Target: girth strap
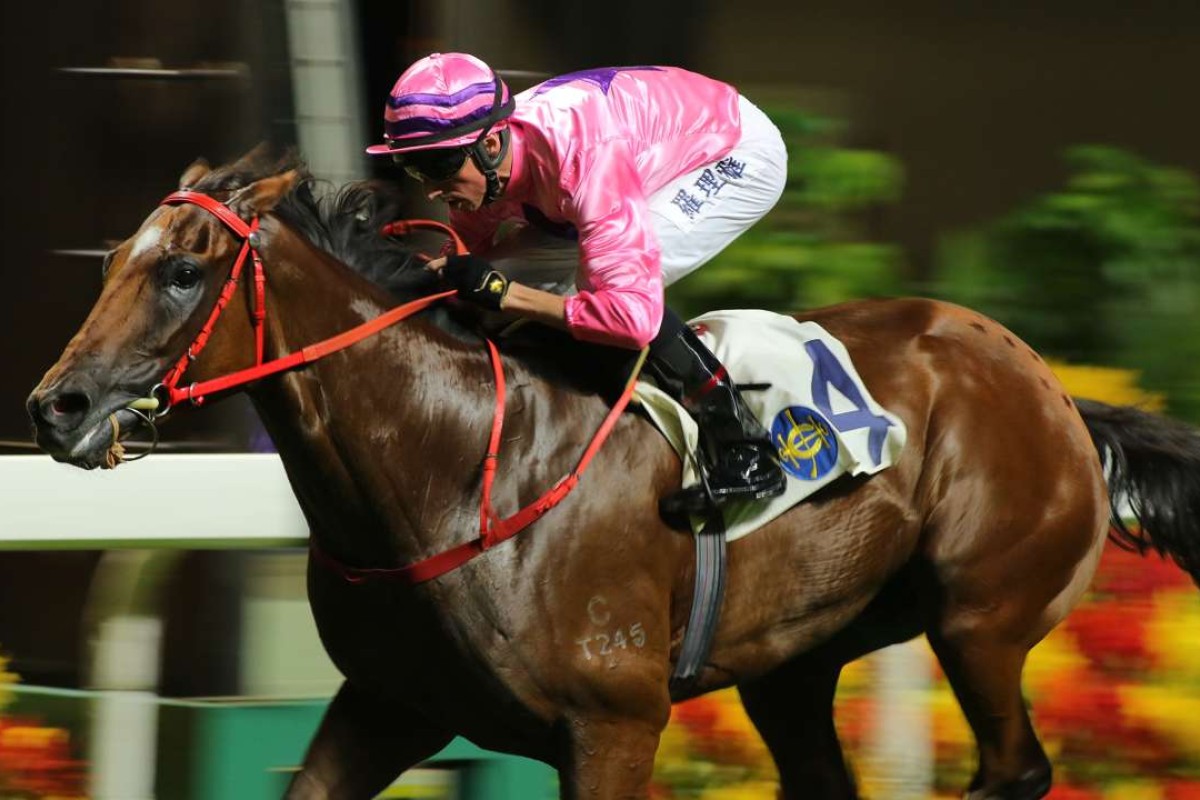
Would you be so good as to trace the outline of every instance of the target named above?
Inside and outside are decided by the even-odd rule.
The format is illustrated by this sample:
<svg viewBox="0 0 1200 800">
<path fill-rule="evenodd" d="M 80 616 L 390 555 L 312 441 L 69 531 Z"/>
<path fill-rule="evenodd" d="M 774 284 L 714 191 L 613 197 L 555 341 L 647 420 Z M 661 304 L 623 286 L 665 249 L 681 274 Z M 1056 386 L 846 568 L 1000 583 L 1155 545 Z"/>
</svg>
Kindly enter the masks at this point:
<svg viewBox="0 0 1200 800">
<path fill-rule="evenodd" d="M 709 653 L 720 616 L 725 585 L 726 545 L 726 526 L 720 507 L 710 506 L 709 515 L 703 530 L 695 535 L 696 562 L 692 605 L 679 657 L 670 681 L 670 692 L 674 700 L 686 695 L 696 679 Z"/>
</svg>

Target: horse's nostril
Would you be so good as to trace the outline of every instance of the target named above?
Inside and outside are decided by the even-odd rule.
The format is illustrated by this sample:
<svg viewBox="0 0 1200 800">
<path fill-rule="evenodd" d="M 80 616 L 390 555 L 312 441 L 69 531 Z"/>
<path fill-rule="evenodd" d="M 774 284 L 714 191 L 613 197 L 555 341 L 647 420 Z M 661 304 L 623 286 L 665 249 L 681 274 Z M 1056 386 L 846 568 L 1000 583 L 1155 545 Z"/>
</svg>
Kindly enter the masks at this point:
<svg viewBox="0 0 1200 800">
<path fill-rule="evenodd" d="M 75 390 L 53 393 L 41 398 L 33 415 L 35 424 L 44 424 L 54 429 L 64 432 L 73 430 L 85 420 L 92 404 L 88 392 Z"/>
<path fill-rule="evenodd" d="M 90 403 L 86 395 L 79 393 L 63 393 L 56 397 L 51 405 L 51 409 L 55 415 L 64 416 L 84 413 L 88 410 Z"/>
</svg>

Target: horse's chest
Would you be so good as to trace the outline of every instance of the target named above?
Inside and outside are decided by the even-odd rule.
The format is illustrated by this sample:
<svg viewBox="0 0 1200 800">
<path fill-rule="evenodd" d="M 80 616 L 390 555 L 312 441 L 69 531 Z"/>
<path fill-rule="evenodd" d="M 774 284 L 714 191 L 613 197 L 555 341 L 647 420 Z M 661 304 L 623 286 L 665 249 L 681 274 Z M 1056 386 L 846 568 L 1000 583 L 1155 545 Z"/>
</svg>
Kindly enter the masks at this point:
<svg viewBox="0 0 1200 800">
<path fill-rule="evenodd" d="M 537 719 L 521 681 L 511 681 L 513 674 L 504 657 L 479 632 L 478 610 L 461 602 L 452 607 L 423 603 L 392 588 L 375 585 L 348 586 L 316 581 L 310 591 L 314 617 L 329 656 L 349 681 L 418 708 L 426 715 L 476 739 L 484 739 L 501 730 L 509 737 L 521 729 L 535 737 L 544 724 Z"/>
</svg>

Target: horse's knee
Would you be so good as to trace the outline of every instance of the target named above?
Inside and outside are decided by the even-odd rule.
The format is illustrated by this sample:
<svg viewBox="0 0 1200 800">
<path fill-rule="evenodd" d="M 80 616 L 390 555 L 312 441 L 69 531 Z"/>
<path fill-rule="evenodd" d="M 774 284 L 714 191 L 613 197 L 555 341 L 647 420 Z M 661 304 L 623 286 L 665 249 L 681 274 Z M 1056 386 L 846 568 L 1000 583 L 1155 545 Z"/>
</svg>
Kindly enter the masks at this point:
<svg viewBox="0 0 1200 800">
<path fill-rule="evenodd" d="M 567 759 L 559 768 L 561 797 L 567 800 L 586 797 L 590 800 L 645 797 L 649 790 L 662 727 L 645 721 L 628 719 L 602 719 L 578 717 L 566 724 Z"/>
<path fill-rule="evenodd" d="M 284 796 L 284 800 L 324 800 L 330 796 L 328 788 L 309 769 L 301 769 L 292 779 Z"/>
</svg>

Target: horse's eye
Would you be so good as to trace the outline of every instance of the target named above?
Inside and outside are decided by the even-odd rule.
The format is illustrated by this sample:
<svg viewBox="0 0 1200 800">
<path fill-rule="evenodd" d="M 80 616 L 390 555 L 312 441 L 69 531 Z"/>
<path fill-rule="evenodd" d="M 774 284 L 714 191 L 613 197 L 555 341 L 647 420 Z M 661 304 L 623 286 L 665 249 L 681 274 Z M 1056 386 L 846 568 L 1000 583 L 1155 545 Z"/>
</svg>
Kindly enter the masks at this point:
<svg viewBox="0 0 1200 800">
<path fill-rule="evenodd" d="M 110 251 L 105 254 L 101 267 L 102 279 L 107 278 L 108 273 L 111 268 L 114 258 L 115 251 Z"/>
<path fill-rule="evenodd" d="M 187 290 L 195 287 L 201 281 L 201 271 L 194 266 L 185 264 L 175 269 L 170 278 L 170 285 L 174 288 L 182 290 Z"/>
</svg>

